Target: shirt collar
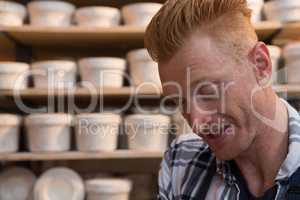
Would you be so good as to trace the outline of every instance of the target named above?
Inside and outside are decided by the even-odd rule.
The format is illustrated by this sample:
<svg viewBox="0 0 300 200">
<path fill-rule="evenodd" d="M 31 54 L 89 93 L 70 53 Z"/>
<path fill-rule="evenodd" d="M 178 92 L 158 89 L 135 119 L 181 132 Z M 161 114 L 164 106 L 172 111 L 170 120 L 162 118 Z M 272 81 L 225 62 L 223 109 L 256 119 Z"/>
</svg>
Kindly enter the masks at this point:
<svg viewBox="0 0 300 200">
<path fill-rule="evenodd" d="M 235 184 L 237 180 L 231 170 L 230 163 L 229 161 L 223 161 L 216 159 L 217 166 L 216 171 L 217 169 L 217 174 L 221 176 L 221 177 L 227 184 L 231 185 Z"/>
<path fill-rule="evenodd" d="M 286 179 L 290 177 L 300 166 L 300 156 L 299 152 L 300 146 L 300 116 L 298 112 L 284 100 L 282 98 L 282 100 L 286 106 L 288 113 L 288 117 L 289 125 L 288 129 L 289 135 L 289 143 L 288 154 L 279 171 L 276 178 L 277 181 Z"/>
</svg>

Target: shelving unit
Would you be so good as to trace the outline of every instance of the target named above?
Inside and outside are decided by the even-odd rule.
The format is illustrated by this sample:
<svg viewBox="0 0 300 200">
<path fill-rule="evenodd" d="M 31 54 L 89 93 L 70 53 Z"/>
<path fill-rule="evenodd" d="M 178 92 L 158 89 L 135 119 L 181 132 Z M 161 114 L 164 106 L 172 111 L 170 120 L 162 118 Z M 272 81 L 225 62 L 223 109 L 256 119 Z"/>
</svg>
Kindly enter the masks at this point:
<svg viewBox="0 0 300 200">
<path fill-rule="evenodd" d="M 77 98 L 93 97 L 97 97 L 101 96 L 107 98 L 129 98 L 132 96 L 144 96 L 155 97 L 159 98 L 162 94 L 160 90 L 155 90 L 150 87 L 146 87 L 138 88 L 134 87 L 112 88 L 107 87 L 101 89 L 95 90 L 91 90 L 84 88 L 76 88 L 73 90 L 48 90 L 32 88 L 18 91 L 18 92 L 11 90 L 0 90 L 0 96 L 3 97 L 13 98 L 15 96 L 19 95 L 19 97 L 27 99 L 31 99 L 46 98 L 49 96 L 59 97 L 62 96 L 71 96 Z M 300 95 L 300 85 L 290 85 L 284 84 L 286 85 L 274 85 L 273 88 L 277 93 L 286 93 L 290 95 Z"/>
<path fill-rule="evenodd" d="M 18 95 L 22 98 L 30 99 L 45 98 L 49 96 L 53 96 L 57 97 L 64 96 L 72 96 L 80 98 L 81 97 L 85 97 L 102 96 L 108 98 L 121 98 L 125 97 L 128 98 L 132 96 L 144 95 L 155 96 L 160 96 L 161 92 L 159 90 L 155 90 L 152 88 L 148 87 L 144 87 L 138 88 L 133 87 L 111 88 L 107 87 L 105 88 L 98 88 L 100 89 L 95 88 L 91 89 L 85 88 L 75 88 L 71 90 L 49 90 L 32 88 L 18 91 L 8 90 L 0 90 L 0 96 L 4 97 L 8 97 L 11 98 Z"/>
<path fill-rule="evenodd" d="M 38 27 L 27 25 L 20 27 L 0 27 L 0 32 L 7 38 L 3 37 L 2 39 L 9 39 L 13 43 L 17 42 L 17 43 L 30 46 L 56 46 L 59 44 L 60 46 L 77 47 L 96 47 L 100 45 L 105 45 L 109 44 L 112 47 L 128 46 L 135 47 L 139 47 L 143 46 L 143 39 L 146 28 L 130 26 L 123 26 L 111 28 L 85 28 L 75 26 L 71 27 L 62 27 L 56 28 L 46 27 Z M 263 21 L 254 25 L 260 40 L 268 40 L 273 39 L 283 41 L 300 38 L 300 23 L 295 23 L 283 25 L 278 22 Z M 2 42 L 0 36 L 0 42 Z"/>
<path fill-rule="evenodd" d="M 133 27 L 123 26 L 112 28 L 98 28 L 76 27 L 77 26 L 69 27 L 38 27 L 27 25 L 28 26 L 16 27 L 0 27 L 0 31 L 13 43 L 17 43 L 30 46 L 56 46 L 81 47 L 97 47 L 100 45 L 108 45 L 111 47 L 116 47 L 120 48 L 120 45 L 123 45 L 135 47 L 139 46 L 143 44 L 143 40 L 145 28 L 137 27 Z"/>
<path fill-rule="evenodd" d="M 91 28 L 74 26 L 70 27 L 38 27 L 26 25 L 21 27 L 8 27 L 0 26 L 0 60 L 13 60 L 29 62 L 33 60 L 52 58 L 56 56 L 63 57 L 71 57 L 77 59 L 80 57 L 95 55 L 102 56 L 104 52 L 109 55 L 124 56 L 128 50 L 139 48 L 143 48 L 144 42 L 145 28 L 141 27 L 127 26 L 122 26 L 111 28 Z M 129 150 L 118 150 L 113 152 L 80 152 L 74 151 L 58 153 L 38 153 L 24 152 L 0 154 L 0 161 L 7 163 L 29 163 L 37 169 L 41 166 L 45 165 L 49 167 L 66 165 L 80 172 L 96 172 L 100 171 L 121 173 L 124 172 L 157 174 L 163 154 L 162 152 L 137 151 Z M 60 90 L 50 91 L 43 89 L 30 88 L 17 92 L 20 98 L 27 100 L 31 103 L 42 103 L 49 97 L 74 97 L 78 99 L 86 99 L 94 97 L 101 97 L 111 102 L 121 102 L 122 99 L 127 99 L 131 97 L 142 97 L 146 99 L 156 98 L 158 101 L 162 96 L 162 92 L 150 87 L 144 87 L 140 88 L 125 86 L 122 88 L 105 88 L 92 90 L 78 87 L 73 90 Z M 268 42 L 272 42 L 279 45 L 283 45 L 293 40 L 300 39 L 300 23 L 282 24 L 278 22 L 263 21 L 254 25 L 255 29 L 260 40 Z M 82 6 L 99 5 L 121 7 L 127 4 L 137 2 L 150 2 L 147 0 L 65 0 L 75 4 L 78 7 Z M 283 94 L 300 97 L 300 85 L 276 85 L 272 87 L 279 94 Z M 10 90 L 0 90 L 0 104 L 13 106 L 12 101 L 17 94 Z M 162 3 L 166 0 L 150 0 L 154 2 Z"/>
</svg>

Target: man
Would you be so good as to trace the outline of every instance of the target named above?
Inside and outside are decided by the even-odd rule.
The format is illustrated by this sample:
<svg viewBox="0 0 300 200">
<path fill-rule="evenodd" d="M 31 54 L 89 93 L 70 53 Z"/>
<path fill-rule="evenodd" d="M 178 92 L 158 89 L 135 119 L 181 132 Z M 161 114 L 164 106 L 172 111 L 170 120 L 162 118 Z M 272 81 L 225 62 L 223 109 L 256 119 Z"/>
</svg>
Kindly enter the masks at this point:
<svg viewBox="0 0 300 200">
<path fill-rule="evenodd" d="M 193 133 L 186 133 L 177 138 L 165 154 L 159 180 L 159 199 L 163 200 L 240 199 L 300 199 L 297 195 L 298 190 L 293 187 L 298 178 L 296 171 L 300 165 L 300 155 L 296 152 L 300 150 L 300 118 L 297 112 L 286 102 L 278 97 L 268 82 L 272 74 L 272 66 L 268 49 L 264 43 L 258 41 L 255 31 L 250 22 L 251 12 L 248 8 L 246 0 L 168 0 L 152 20 L 146 31 L 145 44 L 154 60 L 158 62 L 164 93 L 169 98 L 173 98 L 183 109 L 183 114 L 193 129 Z"/>
</svg>

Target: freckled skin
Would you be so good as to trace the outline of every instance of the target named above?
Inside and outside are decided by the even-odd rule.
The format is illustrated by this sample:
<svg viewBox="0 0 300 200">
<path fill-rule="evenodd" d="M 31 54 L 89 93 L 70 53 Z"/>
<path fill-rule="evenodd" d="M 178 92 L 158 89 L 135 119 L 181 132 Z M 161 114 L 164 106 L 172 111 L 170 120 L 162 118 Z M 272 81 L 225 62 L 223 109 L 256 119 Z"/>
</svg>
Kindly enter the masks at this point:
<svg viewBox="0 0 300 200">
<path fill-rule="evenodd" d="M 200 100 L 196 103 L 190 102 L 190 112 L 185 112 L 184 115 L 191 125 L 194 123 L 207 123 L 216 121 L 221 116 L 232 119 L 234 126 L 234 130 L 235 134 L 226 136 L 222 142 L 216 143 L 211 142 L 202 135 L 204 140 L 209 144 L 211 148 L 219 159 L 228 160 L 235 158 L 248 149 L 256 138 L 256 129 L 261 126 L 259 122 L 252 113 L 250 105 L 251 95 L 251 91 L 258 85 L 257 78 L 253 69 L 252 63 L 245 58 L 245 62 L 241 64 L 237 62 L 234 58 L 224 54 L 218 47 L 210 36 L 203 33 L 197 33 L 186 39 L 184 44 L 171 59 L 166 62 L 159 63 L 160 75 L 163 83 L 174 81 L 178 82 L 183 89 L 183 98 L 189 99 L 187 92 L 189 88 L 189 83 L 200 83 L 203 81 L 208 81 L 222 83 L 231 83 L 224 92 L 224 101 L 223 112 L 221 108 L 221 100 L 219 99 L 208 101 L 204 100 Z M 263 106 L 263 95 L 255 95 L 254 104 L 259 108 Z M 165 95 L 170 95 L 177 92 L 174 87 L 165 87 L 164 90 Z M 203 110 L 217 110 L 216 114 L 207 114 L 200 111 L 196 108 L 199 107 Z M 187 77 L 187 73 L 190 73 L 190 81 Z M 197 133 L 201 135 L 198 130 L 193 130 Z"/>
</svg>

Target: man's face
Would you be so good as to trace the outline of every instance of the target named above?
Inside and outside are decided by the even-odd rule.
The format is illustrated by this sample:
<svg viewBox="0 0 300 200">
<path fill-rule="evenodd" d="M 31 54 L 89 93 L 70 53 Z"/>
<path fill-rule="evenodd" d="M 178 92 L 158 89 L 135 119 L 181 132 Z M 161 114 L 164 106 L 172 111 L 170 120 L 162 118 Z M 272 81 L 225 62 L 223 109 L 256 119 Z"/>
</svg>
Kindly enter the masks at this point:
<svg viewBox="0 0 300 200">
<path fill-rule="evenodd" d="M 251 111 L 251 92 L 257 85 L 257 81 L 255 77 L 252 65 L 247 57 L 238 62 L 228 50 L 222 50 L 209 35 L 198 33 L 187 38 L 184 44 L 174 56 L 167 62 L 159 63 L 159 67 L 165 95 L 176 99 L 180 102 L 175 96 L 178 94 L 179 98 L 182 97 L 183 114 L 190 124 L 194 132 L 202 137 L 206 141 L 217 157 L 222 160 L 229 160 L 238 156 L 249 148 L 253 142 L 256 135 L 255 127 L 257 128 L 255 118 Z"/>
</svg>

